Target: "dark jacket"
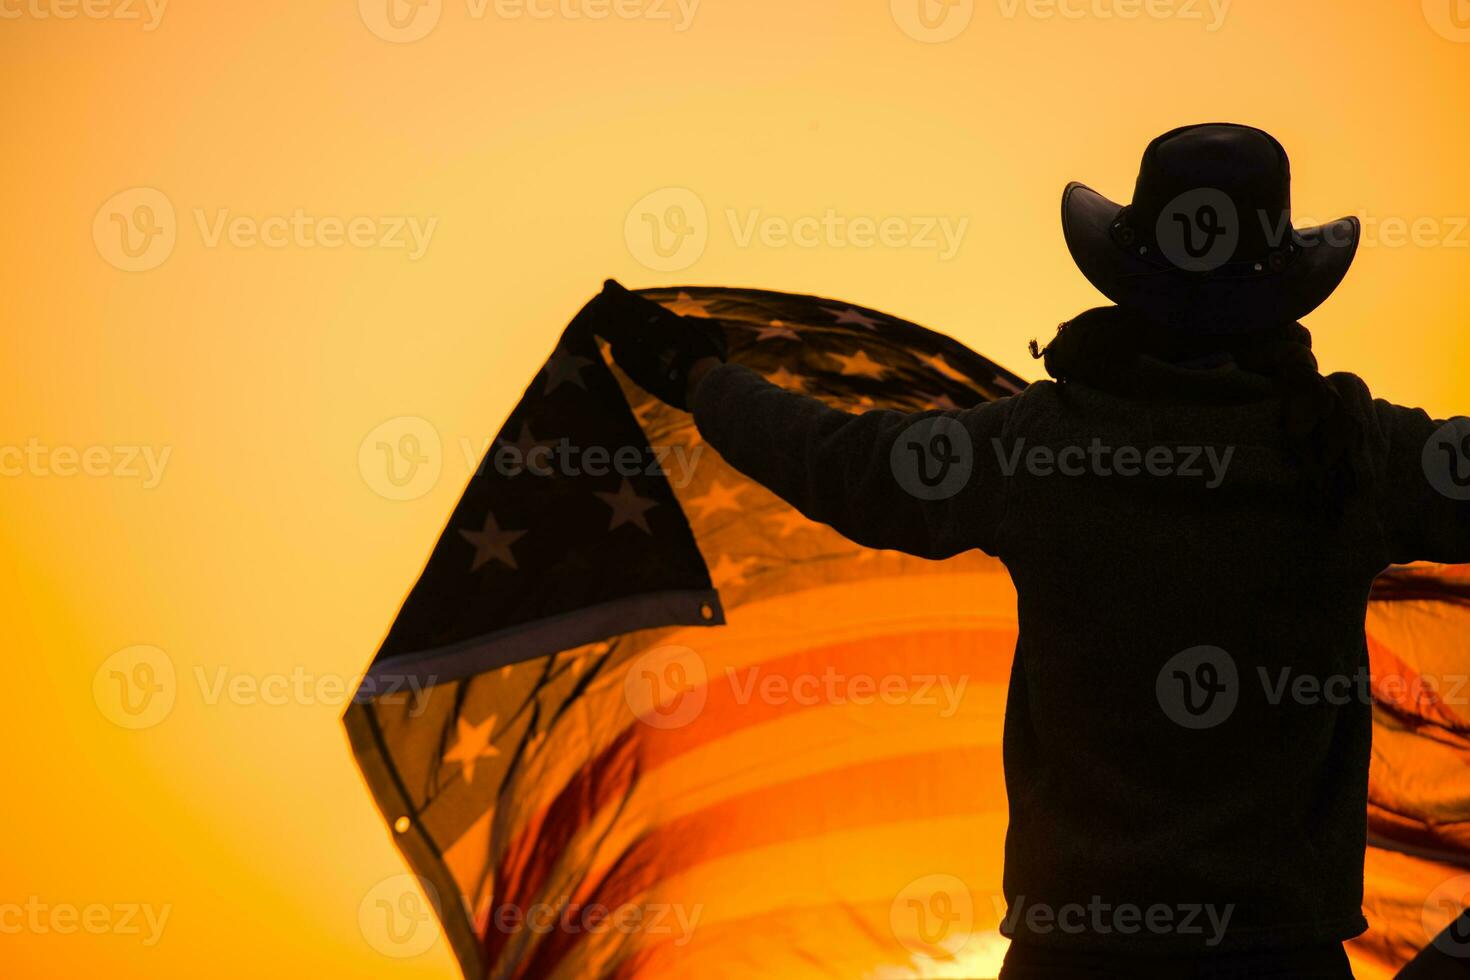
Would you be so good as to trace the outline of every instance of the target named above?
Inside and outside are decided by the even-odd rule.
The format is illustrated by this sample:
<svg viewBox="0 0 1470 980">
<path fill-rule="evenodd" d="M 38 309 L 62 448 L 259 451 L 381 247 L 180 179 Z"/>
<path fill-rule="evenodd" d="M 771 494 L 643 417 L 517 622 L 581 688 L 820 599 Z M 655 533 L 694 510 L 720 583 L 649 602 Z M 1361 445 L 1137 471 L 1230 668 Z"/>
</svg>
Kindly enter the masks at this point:
<svg viewBox="0 0 1470 980">
<path fill-rule="evenodd" d="M 970 435 L 974 472 L 955 496 L 928 502 L 906 491 L 894 473 L 892 447 L 918 417 L 885 410 L 852 415 L 771 385 L 746 368 L 726 365 L 709 372 L 693 395 L 699 431 L 730 464 L 817 521 L 866 546 L 941 559 L 976 547 L 1004 561 L 1018 591 L 1019 640 L 1012 669 L 1003 747 L 1009 810 L 1004 889 L 1010 910 L 1001 930 L 1018 941 L 1120 952 L 1266 949 L 1345 939 L 1365 929 L 1361 908 L 1371 721 L 1364 623 L 1371 582 L 1390 563 L 1470 561 L 1470 505 L 1436 489 L 1425 469 L 1425 448 L 1442 425 L 1423 412 L 1373 400 L 1362 380 L 1347 373 L 1329 378 L 1366 433 L 1356 464 L 1362 487 L 1338 517 L 1304 509 L 1281 445 L 1279 403 L 1266 380 L 1230 365 L 1202 371 L 1148 361 L 1155 397 L 1131 401 L 1076 384 L 1035 383 L 1016 396 L 950 414 Z M 1149 466 L 1160 475 L 1119 475 Z"/>
</svg>

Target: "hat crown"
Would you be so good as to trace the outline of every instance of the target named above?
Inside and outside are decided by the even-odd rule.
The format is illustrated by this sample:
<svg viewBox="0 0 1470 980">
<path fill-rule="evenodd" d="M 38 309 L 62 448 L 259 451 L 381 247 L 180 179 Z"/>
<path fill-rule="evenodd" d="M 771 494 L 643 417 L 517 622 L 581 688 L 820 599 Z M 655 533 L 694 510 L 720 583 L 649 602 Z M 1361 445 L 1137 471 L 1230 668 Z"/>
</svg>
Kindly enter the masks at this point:
<svg viewBox="0 0 1470 980">
<path fill-rule="evenodd" d="M 1273 137 L 1254 127 L 1212 123 L 1176 128 L 1152 141 L 1144 153 L 1133 202 L 1125 206 L 1076 181 L 1068 184 L 1062 196 L 1062 225 L 1068 248 L 1083 273 L 1107 298 L 1155 323 L 1198 333 L 1229 333 L 1296 320 L 1315 309 L 1343 280 L 1361 239 L 1361 222 L 1350 216 L 1313 227 L 1295 229 L 1290 218 L 1290 168 L 1285 151 Z"/>
<path fill-rule="evenodd" d="M 1155 138 L 1144 153 L 1127 222 L 1140 241 L 1176 245 L 1189 252 L 1191 242 L 1206 242 L 1212 235 L 1229 237 L 1233 261 L 1257 262 L 1291 245 L 1290 171 L 1288 157 L 1280 143 L 1263 130 L 1236 124 L 1211 123 L 1182 127 Z"/>
</svg>

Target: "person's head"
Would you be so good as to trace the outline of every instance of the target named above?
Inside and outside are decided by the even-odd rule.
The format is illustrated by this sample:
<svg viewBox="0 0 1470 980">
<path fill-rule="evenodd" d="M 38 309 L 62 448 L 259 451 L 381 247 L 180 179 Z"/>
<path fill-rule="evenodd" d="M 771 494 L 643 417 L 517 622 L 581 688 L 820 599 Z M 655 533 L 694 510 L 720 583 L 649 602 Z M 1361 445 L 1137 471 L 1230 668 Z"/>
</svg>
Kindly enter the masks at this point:
<svg viewBox="0 0 1470 980">
<path fill-rule="evenodd" d="M 1081 183 L 1069 183 L 1062 197 L 1062 223 L 1067 245 L 1080 270 L 1107 298 L 1144 320 L 1190 334 L 1235 334 L 1296 322 L 1324 301 L 1343 279 L 1355 254 L 1361 232 L 1357 218 L 1348 217 L 1323 225 L 1299 229 L 1292 226 L 1289 160 L 1281 143 L 1263 130 L 1238 124 L 1210 123 L 1180 127 L 1156 138 L 1145 148 L 1131 203 L 1118 204 Z"/>
<path fill-rule="evenodd" d="M 1260 129 L 1236 124 L 1212 123 L 1177 128 L 1154 139 L 1145 150 L 1131 203 L 1119 205 L 1081 183 L 1068 184 L 1062 199 L 1062 224 L 1069 250 L 1086 277 L 1117 306 L 1091 310 L 1062 325 L 1044 350 L 1032 343 L 1050 376 L 1142 398 L 1140 358 L 1151 357 L 1178 364 L 1206 358 L 1229 359 L 1243 370 L 1267 379 L 1282 399 L 1282 447 L 1299 472 L 1308 502 L 1340 504 L 1357 485 L 1351 459 L 1362 434 L 1335 390 L 1319 372 L 1308 331 L 1297 322 L 1326 299 L 1344 277 L 1355 255 L 1361 228 L 1354 217 L 1300 230 L 1291 224 L 1290 166 L 1282 144 Z"/>
</svg>

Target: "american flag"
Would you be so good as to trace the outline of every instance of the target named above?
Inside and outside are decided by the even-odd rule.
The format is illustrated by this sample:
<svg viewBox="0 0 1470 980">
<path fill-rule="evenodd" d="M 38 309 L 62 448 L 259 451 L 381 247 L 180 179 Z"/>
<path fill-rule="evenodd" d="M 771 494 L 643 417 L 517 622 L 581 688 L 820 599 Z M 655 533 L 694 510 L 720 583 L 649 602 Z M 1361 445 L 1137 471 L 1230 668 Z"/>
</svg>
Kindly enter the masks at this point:
<svg viewBox="0 0 1470 980">
<path fill-rule="evenodd" d="M 1016 630 L 1014 590 L 1002 565 L 979 552 L 940 562 L 863 549 L 804 517 L 726 465 L 683 413 L 656 401 L 620 374 L 599 339 L 596 302 L 576 316 L 487 451 L 397 616 L 345 718 L 355 757 L 415 877 L 399 911 L 428 900 L 467 978 L 994 977 L 1004 953 L 1000 876 L 1006 814 L 999 736 Z M 719 322 L 732 360 L 844 410 L 962 408 L 1018 393 L 1026 382 L 946 336 L 879 312 L 821 298 L 744 289 L 689 287 L 642 292 L 677 313 Z M 1368 908 L 1373 930 L 1355 949 L 1360 976 L 1387 976 L 1444 926 L 1426 903 L 1470 853 L 1466 710 L 1421 696 L 1411 700 L 1374 688 L 1386 700 L 1377 717 Z M 1387 579 L 1369 622 L 1374 660 L 1400 673 L 1470 663 L 1470 616 L 1457 570 L 1415 568 Z M 1415 774 L 1428 770 L 1446 777 L 1431 787 Z"/>
</svg>

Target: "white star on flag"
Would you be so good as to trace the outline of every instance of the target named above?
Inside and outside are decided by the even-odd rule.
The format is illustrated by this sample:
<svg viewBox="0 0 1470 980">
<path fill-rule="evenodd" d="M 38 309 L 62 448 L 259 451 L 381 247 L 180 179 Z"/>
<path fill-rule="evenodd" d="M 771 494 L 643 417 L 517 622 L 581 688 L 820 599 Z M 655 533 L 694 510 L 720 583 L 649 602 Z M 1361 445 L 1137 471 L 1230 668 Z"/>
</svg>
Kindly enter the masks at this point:
<svg viewBox="0 0 1470 980">
<path fill-rule="evenodd" d="M 834 316 L 837 324 L 853 324 L 860 325 L 867 329 L 874 329 L 879 325 L 879 321 L 851 307 L 841 311 L 824 307 L 825 311 Z"/>
<path fill-rule="evenodd" d="M 841 374 L 848 376 L 867 377 L 875 379 L 880 379 L 888 373 L 888 368 L 880 363 L 870 359 L 864 351 L 858 350 L 854 355 L 833 354 L 832 356 L 841 363 Z"/>
<path fill-rule="evenodd" d="M 705 308 L 710 300 L 695 300 L 686 292 L 680 292 L 674 301 L 664 301 L 661 305 L 678 315 L 708 318 L 712 315 Z"/>
<path fill-rule="evenodd" d="M 795 392 L 806 392 L 806 379 L 792 373 L 782 366 L 768 376 L 767 380 L 778 387 Z"/>
<path fill-rule="evenodd" d="M 531 451 L 539 447 L 552 447 L 554 443 L 547 440 L 537 440 L 531 430 L 528 424 L 522 423 L 517 439 L 513 443 L 502 439 L 503 444 L 516 447 L 519 454 L 519 463 L 524 466 Z"/>
<path fill-rule="evenodd" d="M 475 546 L 475 553 L 470 571 L 476 571 L 491 560 L 497 561 L 514 570 L 518 568 L 510 546 L 527 532 L 523 530 L 503 530 L 499 528 L 497 520 L 493 513 L 487 513 L 483 528 L 477 531 L 459 529 L 458 533 L 467 541 Z"/>
<path fill-rule="evenodd" d="M 742 509 L 738 499 L 739 483 L 728 487 L 716 480 L 712 480 L 708 492 L 698 497 L 692 498 L 687 502 L 690 506 L 699 508 L 699 518 L 703 520 L 716 513 L 726 510 L 740 511 Z"/>
<path fill-rule="evenodd" d="M 712 582 L 718 588 L 734 587 L 744 584 L 746 580 L 749 566 L 756 564 L 756 560 L 752 558 L 734 559 L 728 554 L 724 554 L 710 571 Z"/>
<path fill-rule="evenodd" d="M 768 325 L 760 328 L 755 339 L 759 342 L 779 338 L 797 341 L 803 340 L 798 333 L 780 319 L 770 321 Z"/>
<path fill-rule="evenodd" d="M 558 350 L 547 363 L 546 368 L 547 381 L 544 394 L 551 395 L 564 383 L 572 383 L 586 390 L 586 384 L 580 372 L 594 362 L 589 359 Z"/>
<path fill-rule="evenodd" d="M 785 511 L 776 521 L 779 531 L 777 536 L 784 539 L 799 530 L 810 530 L 816 526 L 799 512 L 793 509 Z"/>
<path fill-rule="evenodd" d="M 953 401 L 947 394 L 942 393 L 929 398 L 925 408 L 949 411 L 957 411 L 961 407 Z"/>
<path fill-rule="evenodd" d="M 646 533 L 652 534 L 646 518 L 647 511 L 658 505 L 657 501 L 639 496 L 628 479 L 624 478 L 618 492 L 595 492 L 596 496 L 612 508 L 611 521 L 609 531 L 614 530 L 624 524 L 632 524 Z"/>
<path fill-rule="evenodd" d="M 465 783 L 472 783 L 477 760 L 499 755 L 499 750 L 490 744 L 493 736 L 493 729 L 497 719 L 497 715 L 492 715 L 478 725 L 471 724 L 462 716 L 457 719 L 457 740 L 453 749 L 444 755 L 443 759 L 445 763 L 460 762 Z"/>
<path fill-rule="evenodd" d="M 953 367 L 948 363 L 943 354 L 938 354 L 918 358 L 924 363 L 948 379 L 959 382 L 971 382 L 970 378 Z"/>
<path fill-rule="evenodd" d="M 1020 393 L 1023 389 L 1016 385 L 1008 379 L 1000 375 L 996 375 L 993 380 L 997 386 L 1014 394 Z"/>
</svg>

